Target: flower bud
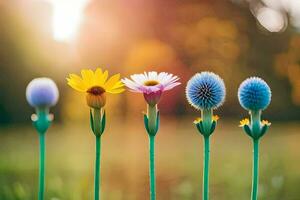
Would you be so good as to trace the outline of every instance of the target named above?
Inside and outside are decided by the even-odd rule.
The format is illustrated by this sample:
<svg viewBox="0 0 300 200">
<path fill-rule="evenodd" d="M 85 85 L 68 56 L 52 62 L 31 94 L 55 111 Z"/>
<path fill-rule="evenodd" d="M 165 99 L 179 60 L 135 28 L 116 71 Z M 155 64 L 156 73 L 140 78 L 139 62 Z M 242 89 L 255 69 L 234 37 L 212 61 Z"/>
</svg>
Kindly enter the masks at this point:
<svg viewBox="0 0 300 200">
<path fill-rule="evenodd" d="M 269 105 L 271 101 L 271 96 L 272 96 L 270 87 L 268 85 L 263 79 L 256 77 L 251 77 L 242 82 L 238 90 L 238 98 L 241 105 L 241 106 L 247 110 L 251 110 L 255 111 L 262 110 L 266 109 Z"/>
<path fill-rule="evenodd" d="M 53 106 L 57 103 L 59 96 L 59 92 L 57 87 L 54 81 L 48 78 L 36 78 L 31 81 L 28 85 L 26 89 L 26 98 L 29 104 L 34 107 L 37 108 L 41 108 L 45 107 L 45 108 Z"/>
<path fill-rule="evenodd" d="M 99 109 L 105 106 L 106 102 L 106 97 L 105 90 L 101 87 L 96 86 L 91 88 L 87 91 L 86 99 L 88 106 L 92 108 Z"/>
<path fill-rule="evenodd" d="M 160 90 L 155 92 L 145 93 L 143 94 L 146 101 L 150 106 L 155 106 L 159 101 L 162 94 L 162 90 L 161 92 Z"/>
<path fill-rule="evenodd" d="M 209 109 L 215 109 L 222 105 L 225 99 L 226 93 L 224 82 L 218 75 L 211 72 L 201 72 L 203 73 L 198 73 L 193 76 L 188 82 L 186 88 L 186 96 L 188 101 L 191 105 L 197 109 L 202 109 L 200 110 Z"/>
</svg>

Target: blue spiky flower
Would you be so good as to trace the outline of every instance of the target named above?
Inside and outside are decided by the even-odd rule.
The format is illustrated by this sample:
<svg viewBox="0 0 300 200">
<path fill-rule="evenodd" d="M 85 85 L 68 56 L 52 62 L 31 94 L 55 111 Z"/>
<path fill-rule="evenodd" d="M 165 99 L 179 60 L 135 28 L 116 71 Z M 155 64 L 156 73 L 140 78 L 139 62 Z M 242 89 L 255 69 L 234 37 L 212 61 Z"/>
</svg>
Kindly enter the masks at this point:
<svg viewBox="0 0 300 200">
<path fill-rule="evenodd" d="M 197 109 L 215 109 L 222 105 L 225 99 L 226 91 L 224 83 L 222 79 L 217 75 L 211 72 L 201 72 L 203 73 L 198 73 L 196 74 L 188 81 L 186 89 L 186 96 L 188 101 L 191 105 Z"/>
<path fill-rule="evenodd" d="M 54 81 L 48 78 L 36 78 L 31 81 L 28 85 L 26 89 L 26 96 L 28 103 L 32 106 L 37 108 L 42 107 L 49 107 L 53 106 L 57 103 L 59 96 L 59 92 L 57 87 Z"/>
<path fill-rule="evenodd" d="M 238 98 L 241 105 L 241 106 L 247 110 L 252 110 L 254 111 L 263 110 L 267 108 L 271 101 L 271 92 L 270 88 L 266 82 L 262 79 L 258 77 L 251 77 L 242 82 L 238 90 Z"/>
</svg>

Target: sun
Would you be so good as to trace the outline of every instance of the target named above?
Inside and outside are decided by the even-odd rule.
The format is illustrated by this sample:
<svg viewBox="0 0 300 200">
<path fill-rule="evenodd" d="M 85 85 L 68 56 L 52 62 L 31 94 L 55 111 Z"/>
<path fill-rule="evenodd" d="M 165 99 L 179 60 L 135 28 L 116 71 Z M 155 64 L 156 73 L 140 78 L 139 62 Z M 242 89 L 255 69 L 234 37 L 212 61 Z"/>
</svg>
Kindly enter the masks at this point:
<svg viewBox="0 0 300 200">
<path fill-rule="evenodd" d="M 47 0 L 52 4 L 53 8 L 52 25 L 53 33 L 53 37 L 56 41 L 65 42 L 69 42 L 73 41 L 76 37 L 80 25 L 84 16 L 84 10 L 90 0 Z"/>
</svg>

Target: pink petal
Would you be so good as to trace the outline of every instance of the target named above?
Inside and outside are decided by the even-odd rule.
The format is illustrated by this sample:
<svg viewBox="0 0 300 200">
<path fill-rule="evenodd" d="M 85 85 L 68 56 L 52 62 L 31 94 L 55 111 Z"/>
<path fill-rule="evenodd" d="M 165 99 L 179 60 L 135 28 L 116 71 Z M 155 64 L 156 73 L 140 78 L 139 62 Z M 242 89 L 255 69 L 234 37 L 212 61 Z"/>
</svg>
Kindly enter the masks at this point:
<svg viewBox="0 0 300 200">
<path fill-rule="evenodd" d="M 169 85 L 168 85 L 163 89 L 165 90 L 169 90 L 181 84 L 182 83 L 176 82 L 174 83 L 173 83 Z"/>
</svg>

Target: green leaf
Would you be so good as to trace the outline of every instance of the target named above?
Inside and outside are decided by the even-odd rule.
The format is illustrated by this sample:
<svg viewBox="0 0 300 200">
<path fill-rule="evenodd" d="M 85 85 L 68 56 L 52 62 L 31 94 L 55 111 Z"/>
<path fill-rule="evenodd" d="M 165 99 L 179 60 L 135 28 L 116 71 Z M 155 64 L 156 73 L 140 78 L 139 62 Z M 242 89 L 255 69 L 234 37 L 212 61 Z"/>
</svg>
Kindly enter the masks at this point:
<svg viewBox="0 0 300 200">
<path fill-rule="evenodd" d="M 217 121 L 213 121 L 211 127 L 210 134 L 208 135 L 211 135 L 214 131 L 216 127 L 217 123 Z"/>
<path fill-rule="evenodd" d="M 148 124 L 148 118 L 146 114 L 144 114 L 144 123 L 147 133 L 150 134 Z"/>
<path fill-rule="evenodd" d="M 244 125 L 243 128 L 246 134 L 252 138 L 253 138 L 252 132 L 249 126 L 248 125 Z"/>
<path fill-rule="evenodd" d="M 101 120 L 102 125 L 101 128 L 101 134 L 104 132 L 106 124 L 106 112 L 105 109 Z"/>
<path fill-rule="evenodd" d="M 94 120 L 92 111 L 90 108 L 90 126 L 93 132 L 95 132 L 94 127 Z"/>
<path fill-rule="evenodd" d="M 259 137 L 262 137 L 268 130 L 270 126 L 266 124 L 262 127 L 261 132 Z"/>
<path fill-rule="evenodd" d="M 158 131 L 160 124 L 160 113 L 158 110 L 157 114 L 156 125 L 156 127 L 154 135 L 156 135 L 156 134 Z"/>
<path fill-rule="evenodd" d="M 204 131 L 202 121 L 200 121 L 200 122 L 196 124 L 196 126 L 198 130 L 201 135 L 204 135 Z"/>
</svg>

